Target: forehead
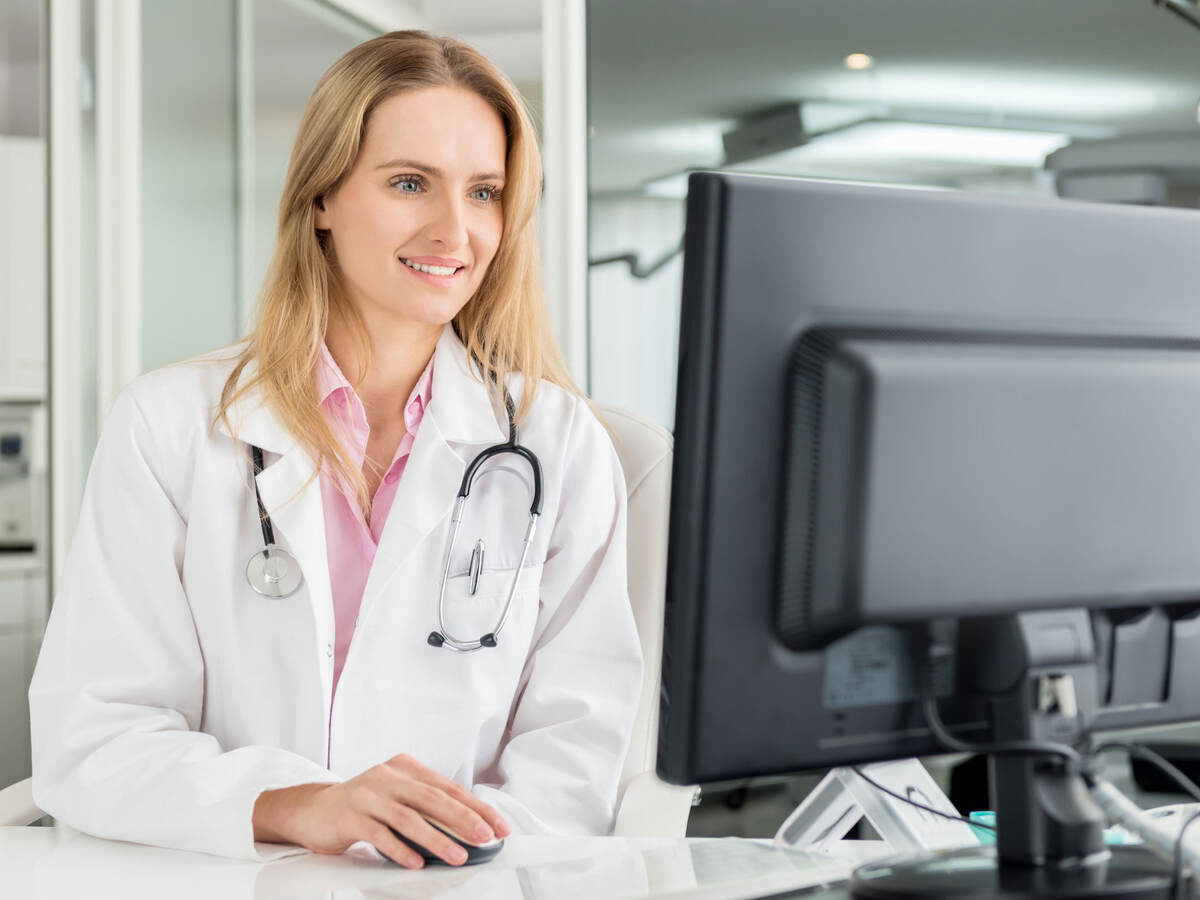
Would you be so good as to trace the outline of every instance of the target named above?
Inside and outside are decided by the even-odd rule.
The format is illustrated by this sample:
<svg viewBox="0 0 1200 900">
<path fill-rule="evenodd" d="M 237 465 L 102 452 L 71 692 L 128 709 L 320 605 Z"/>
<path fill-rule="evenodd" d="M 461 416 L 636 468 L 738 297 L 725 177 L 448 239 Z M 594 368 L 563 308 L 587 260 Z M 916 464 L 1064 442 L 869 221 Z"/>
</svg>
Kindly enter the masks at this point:
<svg viewBox="0 0 1200 900">
<path fill-rule="evenodd" d="M 393 159 L 405 159 L 435 167 L 452 176 L 468 177 L 473 173 L 505 171 L 506 137 L 501 116 L 487 101 L 472 91 L 450 85 L 405 91 L 387 98 L 377 106 L 368 119 L 357 166 L 373 168 Z"/>
</svg>

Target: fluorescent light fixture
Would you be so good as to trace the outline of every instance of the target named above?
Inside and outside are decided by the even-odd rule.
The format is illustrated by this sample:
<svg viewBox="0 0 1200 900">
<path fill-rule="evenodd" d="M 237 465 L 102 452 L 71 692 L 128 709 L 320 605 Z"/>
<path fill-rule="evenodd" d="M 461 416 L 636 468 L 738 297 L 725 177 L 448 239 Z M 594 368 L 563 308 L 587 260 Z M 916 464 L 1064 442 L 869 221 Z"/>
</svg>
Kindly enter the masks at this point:
<svg viewBox="0 0 1200 900">
<path fill-rule="evenodd" d="M 1030 117 L 1100 119 L 1154 111 L 1177 98 L 1180 86 L 1165 87 L 1148 76 L 1116 78 L 1102 71 L 1066 74 L 1056 71 L 1019 71 L 895 63 L 875 68 L 869 80 L 860 73 L 837 67 L 796 87 L 797 96 L 834 98 L 847 103 L 867 103 L 902 108 L 957 110 L 977 110 Z"/>
<path fill-rule="evenodd" d="M 841 179 L 851 177 L 875 181 L 913 181 L 937 172 L 941 179 L 975 173 L 982 169 L 1026 168 L 1041 171 L 1047 155 L 1071 142 L 1071 137 L 1065 133 L 882 121 L 870 121 L 814 138 L 807 144 L 724 168 L 728 170 Z M 644 195 L 677 198 L 686 197 L 687 171 L 656 179 L 643 185 Z"/>
<path fill-rule="evenodd" d="M 846 68 L 853 70 L 864 70 L 870 68 L 874 62 L 873 58 L 869 54 L 858 52 L 846 56 L 843 61 Z"/>
<path fill-rule="evenodd" d="M 1040 168 L 1048 154 L 1070 142 L 1068 134 L 965 126 L 873 121 L 828 134 L 799 147 L 742 164 L 734 168 L 787 172 L 791 162 L 799 162 L 807 173 L 821 164 L 861 166 L 865 164 L 877 164 L 881 166 L 921 163 L 957 164 L 974 167 L 1017 167 Z"/>
</svg>

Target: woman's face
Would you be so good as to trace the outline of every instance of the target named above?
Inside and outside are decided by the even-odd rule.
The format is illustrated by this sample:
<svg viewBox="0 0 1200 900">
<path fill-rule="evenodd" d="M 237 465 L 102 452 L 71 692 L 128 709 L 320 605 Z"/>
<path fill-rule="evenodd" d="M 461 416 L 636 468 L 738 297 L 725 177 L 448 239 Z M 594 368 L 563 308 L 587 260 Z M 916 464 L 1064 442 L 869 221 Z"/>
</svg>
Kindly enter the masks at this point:
<svg viewBox="0 0 1200 900">
<path fill-rule="evenodd" d="M 382 102 L 369 117 L 360 151 L 351 171 L 316 211 L 316 226 L 330 232 L 342 287 L 368 322 L 397 318 L 428 325 L 443 325 L 453 318 L 478 288 L 497 250 L 503 226 L 500 194 L 505 182 L 506 136 L 500 115 L 476 93 L 457 87 L 442 86 L 405 91 Z"/>
</svg>

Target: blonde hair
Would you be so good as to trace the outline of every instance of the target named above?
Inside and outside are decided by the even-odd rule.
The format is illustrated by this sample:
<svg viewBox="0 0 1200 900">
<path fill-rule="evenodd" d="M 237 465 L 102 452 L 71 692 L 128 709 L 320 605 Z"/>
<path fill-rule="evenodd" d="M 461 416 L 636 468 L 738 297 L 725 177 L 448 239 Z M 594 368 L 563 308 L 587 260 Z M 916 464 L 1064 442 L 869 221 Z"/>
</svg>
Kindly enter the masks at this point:
<svg viewBox="0 0 1200 900">
<path fill-rule="evenodd" d="M 339 290 L 333 252 L 315 226 L 315 208 L 322 197 L 335 189 L 352 169 L 373 111 L 387 98 L 407 90 L 439 86 L 462 87 L 480 96 L 496 110 L 506 130 L 507 143 L 502 235 L 495 255 L 477 291 L 452 321 L 453 329 L 481 368 L 480 378 L 494 394 L 513 372 L 524 375 L 524 390 L 517 413 L 518 421 L 527 414 L 541 378 L 580 394 L 569 377 L 548 322 L 534 224 L 543 173 L 534 130 L 523 100 L 511 83 L 483 54 L 460 42 L 419 31 L 398 31 L 369 40 L 348 51 L 324 73 L 307 104 L 294 146 L 279 207 L 277 245 L 259 299 L 258 322 L 223 389 L 218 416 L 228 424 L 228 411 L 239 396 L 257 387 L 291 433 L 304 441 L 319 468 L 326 463 L 354 489 L 365 513 L 372 502 L 362 473 L 325 419 L 316 396 L 314 373 L 331 313 L 344 318 L 359 347 L 360 372 L 347 375 L 360 384 L 370 364 L 370 342 L 361 317 Z M 258 366 L 252 377 L 239 386 L 244 368 L 253 360 Z"/>
</svg>

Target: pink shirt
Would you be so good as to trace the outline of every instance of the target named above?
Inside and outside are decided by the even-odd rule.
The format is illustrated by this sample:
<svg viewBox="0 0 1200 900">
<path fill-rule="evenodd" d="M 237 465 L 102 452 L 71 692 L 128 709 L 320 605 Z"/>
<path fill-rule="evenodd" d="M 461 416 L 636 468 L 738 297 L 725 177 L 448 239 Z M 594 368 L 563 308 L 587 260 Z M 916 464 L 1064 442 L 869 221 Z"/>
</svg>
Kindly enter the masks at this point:
<svg viewBox="0 0 1200 900">
<path fill-rule="evenodd" d="M 335 694 L 354 630 L 363 593 L 381 534 L 425 411 L 430 403 L 433 361 L 432 356 L 408 399 L 404 411 L 406 433 L 400 442 L 393 459 L 373 498 L 370 522 L 365 521 L 361 510 L 350 489 L 328 469 L 323 468 L 320 479 L 325 521 L 327 552 L 335 620 L 335 646 L 333 688 Z M 315 375 L 317 395 L 323 412 L 335 434 L 340 437 L 355 463 L 361 469 L 370 432 L 362 402 L 324 345 Z"/>
</svg>

